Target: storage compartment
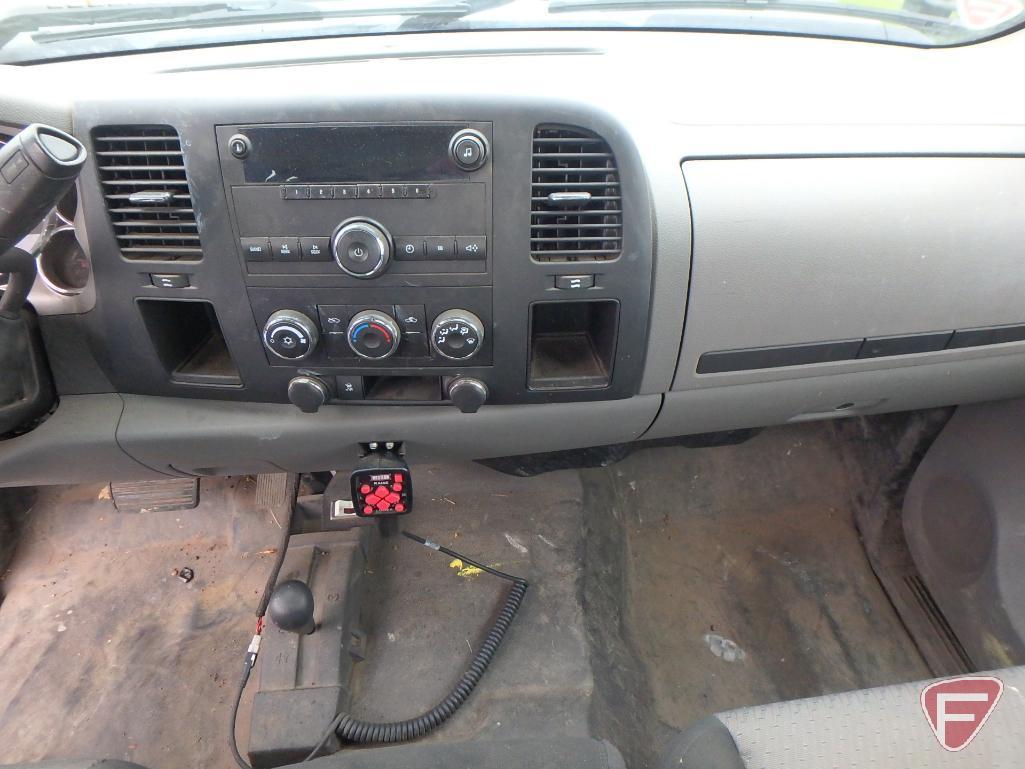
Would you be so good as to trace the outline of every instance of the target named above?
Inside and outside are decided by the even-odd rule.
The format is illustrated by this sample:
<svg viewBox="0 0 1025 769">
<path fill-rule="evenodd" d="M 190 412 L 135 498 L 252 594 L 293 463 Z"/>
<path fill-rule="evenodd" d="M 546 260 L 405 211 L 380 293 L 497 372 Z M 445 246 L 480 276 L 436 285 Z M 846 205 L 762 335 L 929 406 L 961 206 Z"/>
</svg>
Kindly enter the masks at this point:
<svg viewBox="0 0 1025 769">
<path fill-rule="evenodd" d="M 213 307 L 209 302 L 198 300 L 173 300 L 139 299 L 137 303 L 155 350 L 170 379 L 173 383 L 228 387 L 240 387 L 242 383 L 237 367 L 231 357 Z"/>
<path fill-rule="evenodd" d="M 443 400 L 441 381 L 441 376 L 364 376 L 365 399 L 371 401 L 406 402 L 412 403 L 435 402 Z"/>
<path fill-rule="evenodd" d="M 538 302 L 531 306 L 531 351 L 527 386 L 534 390 L 595 389 L 607 387 L 611 383 L 619 314 L 619 303 L 613 300 Z"/>
<path fill-rule="evenodd" d="M 684 340 L 674 390 L 762 381 L 962 359 L 968 345 L 1004 344 L 991 354 L 1006 354 L 1006 343 L 1022 338 L 1025 321 L 1025 280 L 1021 280 L 1021 244 L 1025 239 L 1025 159 L 966 157 L 822 157 L 777 159 L 692 160 L 682 164 L 693 216 L 693 248 Z"/>
</svg>

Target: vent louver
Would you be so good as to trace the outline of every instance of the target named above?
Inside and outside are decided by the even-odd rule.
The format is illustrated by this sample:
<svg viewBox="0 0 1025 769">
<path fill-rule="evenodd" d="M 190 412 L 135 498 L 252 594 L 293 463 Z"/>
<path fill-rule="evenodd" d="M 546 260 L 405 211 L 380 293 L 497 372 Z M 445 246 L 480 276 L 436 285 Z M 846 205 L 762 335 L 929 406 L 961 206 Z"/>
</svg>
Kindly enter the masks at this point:
<svg viewBox="0 0 1025 769">
<path fill-rule="evenodd" d="M 180 140 L 176 130 L 169 126 L 109 126 L 93 130 L 93 142 L 105 201 L 122 255 L 128 260 L 196 261 L 202 258 L 202 252 L 193 203 L 186 176 Z"/>
<path fill-rule="evenodd" d="M 549 262 L 598 261 L 615 259 L 620 255 L 622 243 L 622 205 L 619 174 L 611 149 L 603 139 L 588 131 L 568 126 L 538 125 L 534 133 L 532 155 L 531 228 L 531 255 L 535 260 Z"/>
</svg>

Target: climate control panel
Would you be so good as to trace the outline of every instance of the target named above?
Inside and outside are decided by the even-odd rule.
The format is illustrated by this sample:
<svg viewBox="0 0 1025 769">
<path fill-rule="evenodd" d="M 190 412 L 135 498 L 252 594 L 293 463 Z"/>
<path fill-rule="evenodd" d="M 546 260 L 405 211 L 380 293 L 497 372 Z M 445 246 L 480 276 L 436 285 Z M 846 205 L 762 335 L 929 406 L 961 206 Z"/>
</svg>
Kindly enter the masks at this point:
<svg viewBox="0 0 1025 769">
<path fill-rule="evenodd" d="M 492 364 L 493 337 L 491 325 L 491 287 L 466 287 L 394 288 L 369 286 L 365 289 L 310 289 L 250 287 L 249 293 L 269 365 L 303 368 L 320 365 L 345 369 L 448 369 L 461 366 L 486 366 Z"/>
</svg>

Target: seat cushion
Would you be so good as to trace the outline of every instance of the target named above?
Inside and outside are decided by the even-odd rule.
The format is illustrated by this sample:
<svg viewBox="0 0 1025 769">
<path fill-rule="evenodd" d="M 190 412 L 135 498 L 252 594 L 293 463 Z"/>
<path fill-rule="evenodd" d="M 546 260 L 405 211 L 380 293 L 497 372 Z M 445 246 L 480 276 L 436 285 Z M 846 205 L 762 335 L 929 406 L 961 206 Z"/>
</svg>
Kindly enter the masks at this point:
<svg viewBox="0 0 1025 769">
<path fill-rule="evenodd" d="M 502 741 L 476 741 L 457 743 L 419 743 L 367 749 L 346 748 L 337 753 L 295 766 L 305 769 L 626 769 L 623 760 L 616 748 L 607 742 L 586 738 L 561 738 L 553 739 Z"/>
<path fill-rule="evenodd" d="M 921 694 L 928 681 L 868 689 L 724 712 L 693 725 L 670 744 L 659 765 L 661 769 L 904 769 L 1021 769 L 1025 754 L 1025 666 L 984 673 L 1001 679 L 1004 692 L 984 725 L 965 748 L 954 753 L 940 746 L 921 704 Z"/>
</svg>

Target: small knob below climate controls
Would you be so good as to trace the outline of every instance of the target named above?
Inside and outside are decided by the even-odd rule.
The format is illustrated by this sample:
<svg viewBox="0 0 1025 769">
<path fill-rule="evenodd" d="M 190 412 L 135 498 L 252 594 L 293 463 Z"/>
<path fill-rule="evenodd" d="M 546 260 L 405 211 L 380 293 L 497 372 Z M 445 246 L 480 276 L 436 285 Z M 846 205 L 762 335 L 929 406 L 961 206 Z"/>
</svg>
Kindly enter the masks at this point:
<svg viewBox="0 0 1025 769">
<path fill-rule="evenodd" d="M 289 401 L 305 413 L 315 413 L 330 399 L 330 391 L 325 383 L 317 377 L 308 375 L 301 375 L 290 380 L 287 390 Z"/>
<path fill-rule="evenodd" d="M 365 279 L 373 278 L 384 272 L 389 264 L 392 250 L 390 237 L 383 227 L 372 221 L 360 219 L 353 219 L 340 223 L 331 240 L 332 253 L 337 264 L 343 271 L 356 278 Z"/>
<path fill-rule="evenodd" d="M 350 348 L 360 357 L 368 359 L 383 359 L 389 357 L 397 350 L 401 337 L 401 331 L 396 321 L 389 315 L 380 311 L 368 310 L 356 314 L 349 323 L 347 337 Z"/>
<path fill-rule="evenodd" d="M 300 312 L 292 310 L 280 310 L 273 313 L 268 319 L 263 329 L 263 342 L 267 349 L 280 358 L 293 361 L 302 359 L 310 355 L 316 347 L 319 337 L 316 324 L 308 317 Z"/>
<path fill-rule="evenodd" d="M 462 309 L 453 309 L 442 313 L 434 321 L 431 332 L 431 345 L 439 355 L 454 360 L 463 360 L 473 357 L 479 350 L 484 340 L 484 327 L 482 321 L 474 314 Z"/>
<path fill-rule="evenodd" d="M 486 402 L 489 392 L 485 383 L 475 378 L 467 377 L 457 377 L 451 381 L 448 387 L 448 395 L 453 404 L 463 413 L 476 413 L 481 406 Z"/>
</svg>

